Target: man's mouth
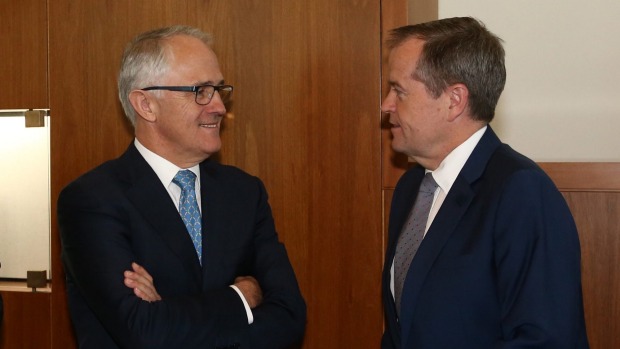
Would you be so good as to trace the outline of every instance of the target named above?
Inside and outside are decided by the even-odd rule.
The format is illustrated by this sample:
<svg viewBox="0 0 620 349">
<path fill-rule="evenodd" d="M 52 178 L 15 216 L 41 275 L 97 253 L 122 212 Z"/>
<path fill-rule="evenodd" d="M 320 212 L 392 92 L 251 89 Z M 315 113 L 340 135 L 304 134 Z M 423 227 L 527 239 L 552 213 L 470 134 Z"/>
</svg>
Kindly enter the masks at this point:
<svg viewBox="0 0 620 349">
<path fill-rule="evenodd" d="M 200 124 L 200 127 L 209 128 L 217 128 L 218 126 L 218 124 L 216 123 L 208 123 L 204 124 Z"/>
</svg>

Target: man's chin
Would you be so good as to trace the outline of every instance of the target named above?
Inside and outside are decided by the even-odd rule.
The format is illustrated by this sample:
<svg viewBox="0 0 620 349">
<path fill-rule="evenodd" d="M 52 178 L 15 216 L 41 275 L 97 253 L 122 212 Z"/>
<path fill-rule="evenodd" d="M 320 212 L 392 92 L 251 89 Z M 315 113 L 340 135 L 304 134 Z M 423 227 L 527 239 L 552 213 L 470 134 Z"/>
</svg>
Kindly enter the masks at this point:
<svg viewBox="0 0 620 349">
<path fill-rule="evenodd" d="M 210 157 L 212 157 L 218 154 L 220 150 L 218 147 L 217 149 L 216 149 L 205 151 L 205 154 L 207 158 Z"/>
<path fill-rule="evenodd" d="M 218 144 L 213 144 L 213 142 L 211 142 L 211 143 L 202 148 L 202 152 L 205 157 L 205 159 L 209 157 L 211 157 L 217 154 L 221 149 L 221 144 L 219 141 Z"/>
<path fill-rule="evenodd" d="M 394 151 L 398 153 L 405 153 L 406 151 L 406 149 L 402 143 L 396 140 L 392 140 L 391 146 Z"/>
</svg>

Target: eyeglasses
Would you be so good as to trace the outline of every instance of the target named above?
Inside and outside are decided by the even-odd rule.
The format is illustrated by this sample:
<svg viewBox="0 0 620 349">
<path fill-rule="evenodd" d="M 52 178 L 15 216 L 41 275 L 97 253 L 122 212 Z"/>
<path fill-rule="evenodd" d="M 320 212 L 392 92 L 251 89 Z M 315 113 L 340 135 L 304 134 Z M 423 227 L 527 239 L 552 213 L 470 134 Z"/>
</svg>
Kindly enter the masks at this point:
<svg viewBox="0 0 620 349">
<path fill-rule="evenodd" d="M 208 105 L 217 91 L 223 103 L 228 102 L 233 90 L 233 86 L 229 85 L 217 85 L 203 84 L 205 85 L 191 86 L 153 86 L 140 89 L 144 91 L 157 90 L 179 91 L 184 92 L 195 92 L 195 102 L 200 105 Z"/>
</svg>

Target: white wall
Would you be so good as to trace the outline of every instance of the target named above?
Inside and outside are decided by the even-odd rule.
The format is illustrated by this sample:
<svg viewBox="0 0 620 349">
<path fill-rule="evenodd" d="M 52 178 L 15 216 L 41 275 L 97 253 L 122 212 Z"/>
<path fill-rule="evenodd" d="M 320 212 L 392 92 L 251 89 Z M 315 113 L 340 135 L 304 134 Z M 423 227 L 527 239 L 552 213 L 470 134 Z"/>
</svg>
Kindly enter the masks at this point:
<svg viewBox="0 0 620 349">
<path fill-rule="evenodd" d="M 0 117 L 0 174 L 2 181 L 0 188 L 0 264 L 0 278 L 14 278 L 25 279 L 28 270 L 39 271 L 46 270 L 50 278 L 50 183 L 49 117 L 45 117 L 45 127 L 25 128 L 25 120 L 23 116 Z"/>
<path fill-rule="evenodd" d="M 479 0 L 438 0 L 438 17 L 473 16 L 484 22 L 488 29 L 503 39 L 506 51 L 507 84 L 498 106 L 496 117 L 492 125 L 504 142 L 537 161 L 620 161 L 620 10 L 620 0 L 521 0 L 517 1 Z"/>
</svg>

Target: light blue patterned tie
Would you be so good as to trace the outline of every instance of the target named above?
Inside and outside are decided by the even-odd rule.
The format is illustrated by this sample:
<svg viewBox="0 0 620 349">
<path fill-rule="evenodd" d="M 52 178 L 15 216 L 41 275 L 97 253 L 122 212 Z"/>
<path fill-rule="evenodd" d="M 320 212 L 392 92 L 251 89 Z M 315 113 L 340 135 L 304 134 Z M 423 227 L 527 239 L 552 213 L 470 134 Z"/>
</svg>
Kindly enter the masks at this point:
<svg viewBox="0 0 620 349">
<path fill-rule="evenodd" d="M 184 222 L 195 247 L 200 262 L 201 264 L 202 248 L 201 215 L 196 198 L 195 187 L 195 180 L 196 176 L 191 170 L 180 170 L 173 179 L 172 182 L 179 186 L 181 189 L 181 193 L 179 205 L 179 212 L 183 221 Z"/>
</svg>

